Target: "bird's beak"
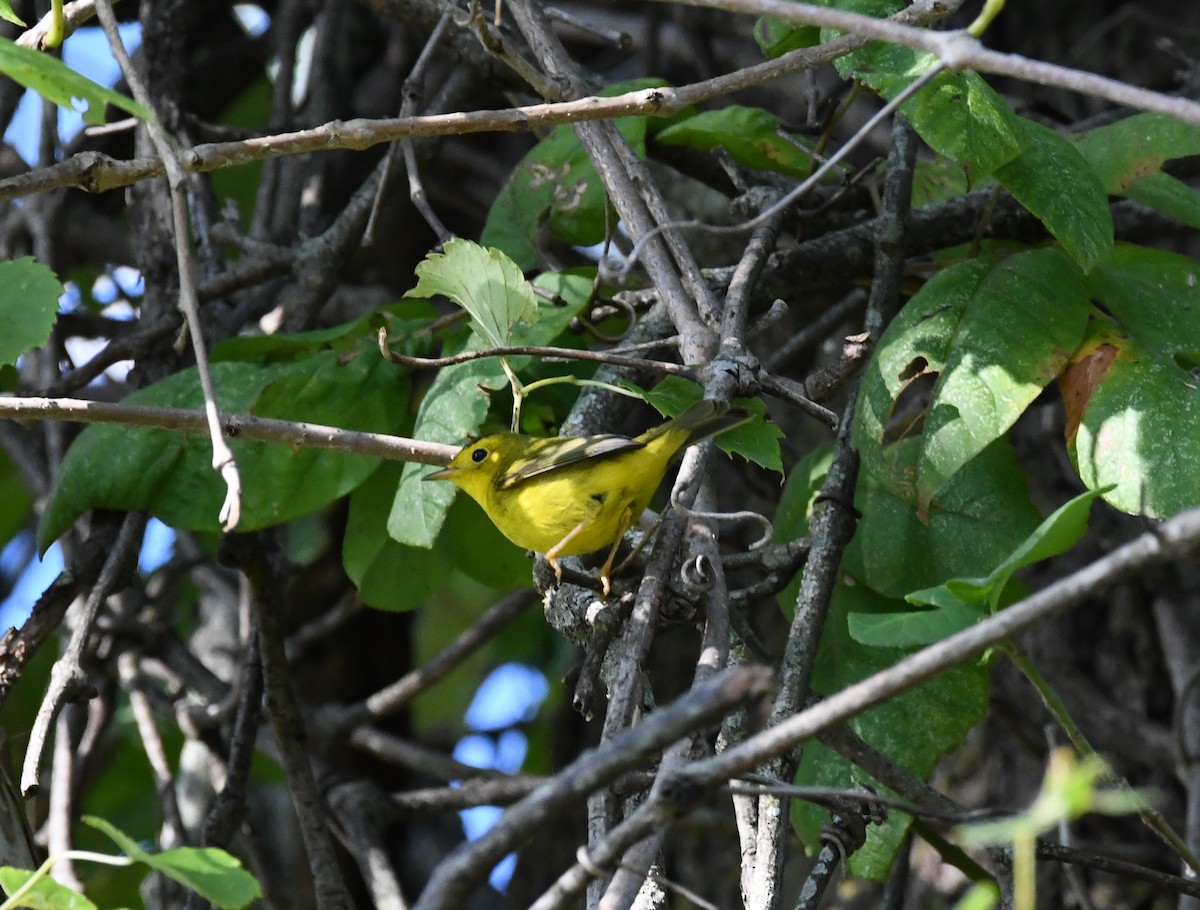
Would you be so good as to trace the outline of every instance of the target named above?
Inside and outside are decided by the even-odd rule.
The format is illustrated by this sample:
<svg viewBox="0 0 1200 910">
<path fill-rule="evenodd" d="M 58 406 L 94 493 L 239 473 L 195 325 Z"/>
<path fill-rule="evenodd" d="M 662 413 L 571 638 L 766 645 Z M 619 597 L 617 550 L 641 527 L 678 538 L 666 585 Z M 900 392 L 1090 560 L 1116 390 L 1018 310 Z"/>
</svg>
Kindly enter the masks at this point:
<svg viewBox="0 0 1200 910">
<path fill-rule="evenodd" d="M 455 468 L 448 467 L 421 477 L 423 481 L 440 480 L 451 480 L 459 471 Z"/>
</svg>

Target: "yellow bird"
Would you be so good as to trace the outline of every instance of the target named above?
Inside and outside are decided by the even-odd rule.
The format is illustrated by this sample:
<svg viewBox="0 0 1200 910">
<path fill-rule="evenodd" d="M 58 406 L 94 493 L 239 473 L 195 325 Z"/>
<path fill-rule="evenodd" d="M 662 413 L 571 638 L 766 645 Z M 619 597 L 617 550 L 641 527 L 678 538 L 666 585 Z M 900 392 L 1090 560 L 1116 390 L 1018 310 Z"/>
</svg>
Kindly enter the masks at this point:
<svg viewBox="0 0 1200 910">
<path fill-rule="evenodd" d="M 612 434 L 577 437 L 537 438 L 509 432 L 488 435 L 461 448 L 446 468 L 426 476 L 424 480 L 447 480 L 457 485 L 477 501 L 498 529 L 517 546 L 544 554 L 561 581 L 559 557 L 589 553 L 606 546 L 612 547 L 599 574 L 604 594 L 610 593 L 612 565 L 623 534 L 642 516 L 674 456 L 686 446 L 750 420 L 749 413 L 712 400 L 700 400 L 676 417 L 634 438 Z"/>
</svg>

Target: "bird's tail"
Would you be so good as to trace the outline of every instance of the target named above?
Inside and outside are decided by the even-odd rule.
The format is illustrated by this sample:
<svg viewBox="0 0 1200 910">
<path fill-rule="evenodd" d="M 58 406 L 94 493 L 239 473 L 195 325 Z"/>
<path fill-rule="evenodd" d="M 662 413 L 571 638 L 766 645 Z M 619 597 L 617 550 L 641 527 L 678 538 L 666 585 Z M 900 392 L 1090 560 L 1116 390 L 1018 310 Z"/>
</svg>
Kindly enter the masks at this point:
<svg viewBox="0 0 1200 910">
<path fill-rule="evenodd" d="M 730 407 L 725 403 L 707 399 L 703 399 L 694 403 L 676 417 L 648 431 L 638 439 L 646 444 L 663 436 L 673 437 L 672 442 L 678 441 L 674 448 L 678 450 L 708 437 L 716 435 L 750 420 L 752 416 L 746 409 Z"/>
</svg>

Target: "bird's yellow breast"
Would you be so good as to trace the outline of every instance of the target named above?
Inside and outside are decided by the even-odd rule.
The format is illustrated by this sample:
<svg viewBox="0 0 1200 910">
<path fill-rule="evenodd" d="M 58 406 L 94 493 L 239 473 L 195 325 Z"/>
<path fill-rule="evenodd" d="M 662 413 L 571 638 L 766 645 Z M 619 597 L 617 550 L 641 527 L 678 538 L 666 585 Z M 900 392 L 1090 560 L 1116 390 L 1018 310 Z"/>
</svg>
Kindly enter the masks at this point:
<svg viewBox="0 0 1200 910">
<path fill-rule="evenodd" d="M 591 552 L 612 544 L 636 521 L 647 507 L 662 478 L 670 452 L 657 464 L 656 453 L 639 449 L 568 466 L 529 478 L 505 490 L 488 489 L 486 510 L 502 533 L 519 546 L 543 553 L 555 547 L 574 530 L 575 534 L 558 555 L 577 555 Z"/>
</svg>

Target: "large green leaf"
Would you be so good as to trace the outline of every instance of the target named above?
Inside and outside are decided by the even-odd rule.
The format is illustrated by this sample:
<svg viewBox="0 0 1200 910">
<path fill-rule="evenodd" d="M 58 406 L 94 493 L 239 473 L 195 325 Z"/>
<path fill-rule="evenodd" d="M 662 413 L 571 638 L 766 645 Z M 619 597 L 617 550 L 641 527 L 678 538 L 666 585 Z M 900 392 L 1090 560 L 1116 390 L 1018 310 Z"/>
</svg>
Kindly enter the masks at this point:
<svg viewBox="0 0 1200 910">
<path fill-rule="evenodd" d="M 848 724 L 852 730 L 897 765 L 924 780 L 929 778 L 939 757 L 955 749 L 986 713 L 988 692 L 987 669 L 977 662 L 956 667 L 921 685 L 859 715 Z M 823 695 L 832 694 L 869 675 L 892 666 L 910 652 L 901 649 L 868 647 L 852 640 L 846 629 L 846 616 L 887 600 L 869 589 L 838 586 L 823 632 L 813 676 L 813 689 Z M 796 785 L 842 789 L 869 787 L 876 792 L 897 796 L 890 789 L 838 753 L 814 740 L 804 745 L 802 761 L 795 778 Z M 897 849 L 907 834 L 911 817 L 891 810 L 882 824 L 868 826 L 866 843 L 851 857 L 850 868 L 856 875 L 879 881 L 887 876 Z M 829 824 L 828 810 L 797 800 L 792 803 L 792 822 L 802 840 L 810 846 L 818 843 L 822 828 Z"/>
<path fill-rule="evenodd" d="M 1143 113 L 1131 116 L 1080 135 L 1075 145 L 1097 174 L 1108 194 L 1121 195 L 1143 178 L 1159 172 L 1163 162 L 1177 158 L 1200 154 L 1200 129 L 1163 114 Z"/>
<path fill-rule="evenodd" d="M 77 110 L 82 103 L 82 114 L 86 122 L 93 125 L 103 125 L 105 104 L 111 104 L 140 119 L 147 120 L 153 116 L 142 105 L 120 93 L 99 85 L 68 67 L 56 57 L 20 46 L 7 39 L 0 39 L 0 72 L 22 85 L 31 89 L 58 106 Z"/>
<path fill-rule="evenodd" d="M 1020 120 L 997 93 L 977 73 L 966 71 L 948 71 L 940 74 L 901 106 L 901 110 L 924 141 L 935 151 L 956 161 L 965 168 L 972 182 L 976 183 L 1019 155 L 1026 148 L 1027 139 Z M 890 100 L 898 95 L 916 79 L 939 63 L 935 55 L 895 45 L 873 44 L 837 60 L 836 66 L 843 76 L 850 77 Z"/>
<path fill-rule="evenodd" d="M 1103 498 L 1124 511 L 1163 518 L 1200 503 L 1200 466 L 1195 453 L 1200 450 L 1200 300 L 1200 262 L 1180 255 L 1121 244 L 1087 276 L 1091 292 L 1112 316 L 1112 321 L 1097 324 L 1061 381 L 1068 414 L 1068 439 L 1080 476 L 1090 489 L 1116 485 Z"/>
<path fill-rule="evenodd" d="M 1039 219 L 1081 268 L 1086 272 L 1112 247 L 1113 227 L 1105 189 L 1086 160 L 1071 144 L 1048 128 L 1029 120 L 1022 120 L 1027 145 L 1017 157 L 996 169 L 995 175 L 1021 204 Z"/>
<path fill-rule="evenodd" d="M 1006 431 L 1043 389 L 1063 370 L 1082 339 L 1088 315 L 1087 294 L 1077 267 L 1059 251 L 1043 248 L 1000 258 L 981 258 L 950 267 L 934 276 L 904 307 L 882 338 L 861 385 L 855 439 L 867 460 L 882 450 L 889 426 L 908 395 L 916 394 L 916 383 L 936 378 L 929 403 L 924 407 L 916 485 L 923 511 L 954 474 Z"/>
<path fill-rule="evenodd" d="M 0 262 L 0 365 L 15 364 L 21 354 L 46 342 L 57 315 L 58 301 L 63 292 L 63 287 L 51 270 L 29 256 L 14 260 Z"/>
<path fill-rule="evenodd" d="M 1098 177 L 1108 194 L 1126 196 L 1153 208 L 1167 216 L 1193 227 L 1200 227 L 1200 196 L 1194 188 L 1161 171 L 1162 164 L 1169 160 L 1200 154 L 1200 130 L 1165 115 L 1144 113 L 1134 115 L 1084 134 L 1076 139 L 1076 146 Z"/>
<path fill-rule="evenodd" d="M 501 249 L 523 269 L 528 270 L 540 265 L 543 229 L 547 227 L 561 241 L 570 245 L 589 246 L 603 241 L 610 208 L 604 186 L 571 126 L 563 125 L 556 128 L 523 157 L 494 201 L 480 239 L 483 245 Z M 613 123 L 639 156 L 645 156 L 645 139 L 648 125 L 645 116 L 618 117 Z M 640 79 L 609 86 L 599 94 L 605 96 L 665 85 L 661 79 Z"/>
<path fill-rule="evenodd" d="M 211 449 L 207 434 L 97 424 L 84 430 L 67 453 L 59 481 L 42 517 L 38 540 L 43 550 L 89 507 L 147 511 L 172 527 L 194 530 L 219 530 L 218 514 L 225 494 L 223 482 L 211 467 Z M 211 365 L 219 404 L 227 412 L 327 424 L 353 430 L 393 432 L 402 419 L 410 387 L 403 370 L 382 360 L 373 344 L 365 341 L 359 354 L 350 357 L 331 351 L 284 363 L 222 362 Z M 246 442 L 230 440 L 241 473 L 243 492 L 240 530 L 251 530 L 284 522 L 315 510 L 352 490 L 376 467 L 375 458 L 319 449 L 294 449 L 287 444 Z M 195 370 L 188 369 L 127 397 L 126 403 L 200 409 L 204 404 Z"/>
<path fill-rule="evenodd" d="M 873 447 L 863 446 L 856 504 L 862 517 L 843 561 L 843 570 L 858 584 L 864 584 L 889 597 L 901 599 L 912 591 L 935 586 L 953 578 L 986 576 L 1032 533 L 1042 519 L 1029 501 L 1024 474 L 1005 438 L 998 438 L 960 470 L 928 504 L 920 499 L 915 469 L 920 455 L 918 439 L 907 439 L 890 446 L 885 459 Z"/>
</svg>

